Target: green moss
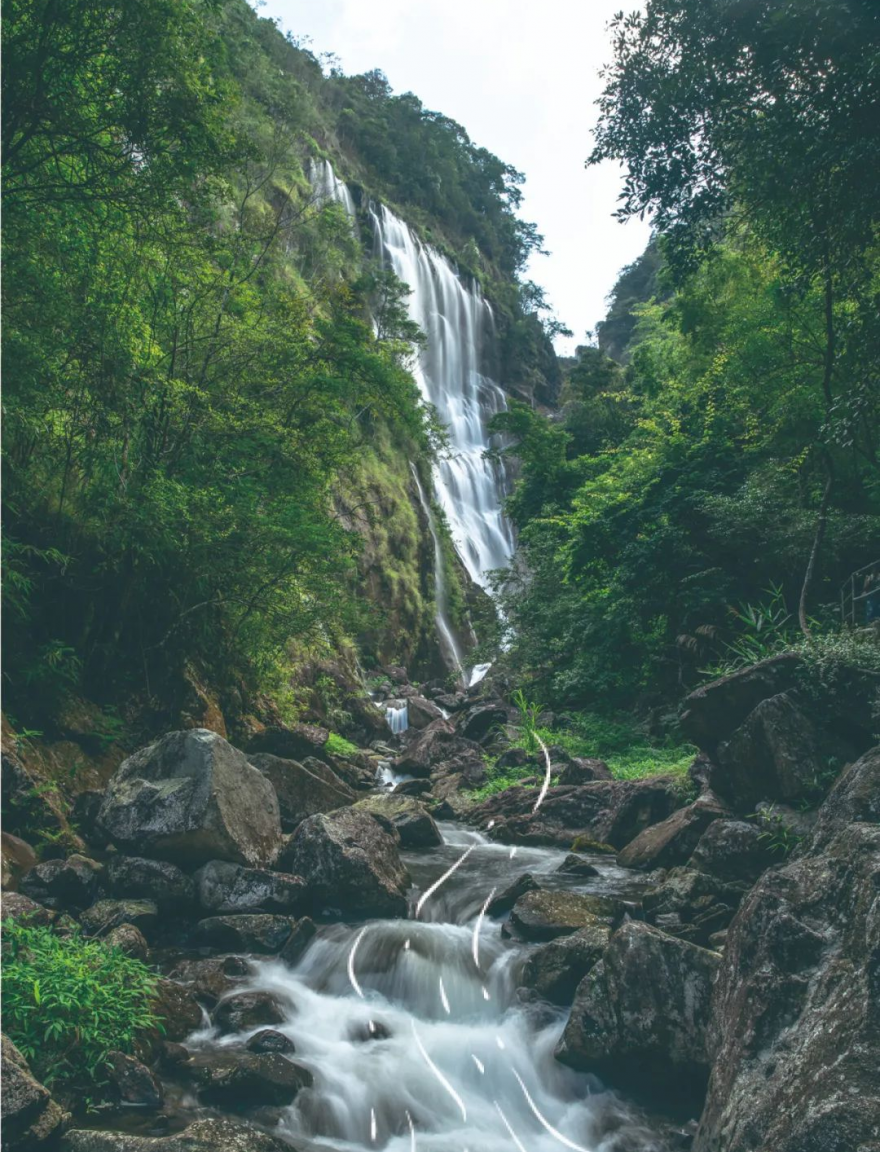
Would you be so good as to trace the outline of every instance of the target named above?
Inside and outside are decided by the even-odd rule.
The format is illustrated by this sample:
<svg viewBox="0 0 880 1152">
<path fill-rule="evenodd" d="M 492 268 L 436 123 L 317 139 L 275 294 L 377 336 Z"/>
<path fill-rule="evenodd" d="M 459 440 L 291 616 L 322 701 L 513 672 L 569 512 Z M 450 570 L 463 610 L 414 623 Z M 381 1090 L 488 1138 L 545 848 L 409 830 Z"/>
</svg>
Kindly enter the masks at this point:
<svg viewBox="0 0 880 1152">
<path fill-rule="evenodd" d="M 326 751 L 333 755 L 344 757 L 349 756 L 359 751 L 358 747 L 353 743 L 335 732 L 331 732 L 325 745 Z"/>
</svg>

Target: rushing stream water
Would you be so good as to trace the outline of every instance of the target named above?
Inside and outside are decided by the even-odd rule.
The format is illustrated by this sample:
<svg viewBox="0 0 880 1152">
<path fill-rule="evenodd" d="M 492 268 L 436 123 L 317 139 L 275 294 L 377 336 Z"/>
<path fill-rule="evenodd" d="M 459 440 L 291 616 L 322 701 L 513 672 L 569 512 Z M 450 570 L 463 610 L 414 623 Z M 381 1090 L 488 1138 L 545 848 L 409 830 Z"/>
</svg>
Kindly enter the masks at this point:
<svg viewBox="0 0 880 1152">
<path fill-rule="evenodd" d="M 444 842 L 439 848 L 404 855 L 414 884 L 410 919 L 326 924 L 293 970 L 276 960 L 254 961 L 247 989 L 273 992 L 287 1017 L 277 1028 L 295 1041 L 296 1059 L 313 1073 L 314 1086 L 301 1091 L 293 1105 L 261 1118 L 297 1146 L 383 1152 L 549 1152 L 563 1147 L 588 1152 L 660 1152 L 667 1147 L 640 1115 L 590 1077 L 567 1070 L 552 1057 L 565 1015 L 547 1006 L 521 1003 L 516 996 L 517 976 L 529 946 L 504 940 L 498 920 L 479 915 L 490 893 L 528 869 L 545 885 L 621 895 L 631 891 L 632 878 L 603 857 L 594 859 L 601 875 L 585 881 L 554 873 L 564 854 L 554 849 L 512 848 L 494 843 L 476 831 L 441 824 Z M 220 1037 L 208 1028 L 190 1040 L 190 1047 L 242 1045 L 252 1033 Z M 467 852 L 464 862 L 425 900 L 425 893 Z"/>
</svg>

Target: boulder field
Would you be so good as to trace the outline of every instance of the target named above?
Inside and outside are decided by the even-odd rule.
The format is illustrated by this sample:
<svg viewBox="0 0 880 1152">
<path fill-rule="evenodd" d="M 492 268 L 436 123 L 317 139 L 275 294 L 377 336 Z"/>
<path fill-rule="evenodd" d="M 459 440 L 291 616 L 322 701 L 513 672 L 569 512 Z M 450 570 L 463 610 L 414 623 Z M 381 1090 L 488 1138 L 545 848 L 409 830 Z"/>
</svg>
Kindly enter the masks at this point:
<svg viewBox="0 0 880 1152">
<path fill-rule="evenodd" d="M 37 860 L 21 823 L 4 842 L 3 917 L 97 937 L 161 969 L 154 1006 L 165 1031 L 145 1038 L 134 1055 L 108 1056 L 110 1105 L 158 1111 L 168 1076 L 202 1105 L 224 1111 L 288 1106 L 311 1082 L 274 994 L 247 987 L 248 956 L 297 964 L 326 920 L 411 916 L 411 879 L 401 853 L 430 851 L 443 843 L 437 818 L 458 817 L 504 844 L 542 845 L 567 851 L 553 875 L 514 872 L 484 911 L 488 922 L 526 951 L 517 973 L 522 1002 L 545 1002 L 568 1013 L 555 1051 L 559 1064 L 598 1076 L 653 1109 L 693 1121 L 682 1146 L 697 1152 L 866 1152 L 880 1146 L 880 935 L 880 756 L 852 699 L 818 712 L 799 694 L 796 658 L 776 658 L 703 687 L 689 697 L 681 723 L 701 750 L 691 769 L 689 796 L 672 776 L 616 781 L 603 763 L 550 749 L 553 782 L 536 811 L 543 761 L 534 760 L 535 776 L 477 803 L 468 794 L 484 780 L 487 747 L 526 773 L 533 763 L 521 749 L 506 746 L 513 717 L 505 702 L 476 692 L 411 691 L 404 672 L 388 684 L 417 718 L 411 731 L 341 759 L 327 751 L 328 732 L 310 725 L 263 730 L 245 752 L 204 728 L 170 733 L 125 759 L 102 792 L 93 789 L 78 800 L 75 833 L 56 797 L 40 816 L 70 836 L 52 858 Z M 134 1136 L 74 1127 L 67 1108 L 33 1077 L 21 1052 L 3 1037 L 4 1149 L 70 1152 L 277 1152 L 290 1146 L 236 1119 L 201 1118 L 178 1134 Z M 184 1042 L 207 1021 L 222 1035 L 251 1033 L 236 1053 L 189 1051 Z M 632 878 L 633 898 L 600 891 L 603 867 Z M 21 795 L 29 770 L 13 750 L 3 794 Z M 373 784 L 381 765 L 411 779 L 390 795 Z"/>
</svg>

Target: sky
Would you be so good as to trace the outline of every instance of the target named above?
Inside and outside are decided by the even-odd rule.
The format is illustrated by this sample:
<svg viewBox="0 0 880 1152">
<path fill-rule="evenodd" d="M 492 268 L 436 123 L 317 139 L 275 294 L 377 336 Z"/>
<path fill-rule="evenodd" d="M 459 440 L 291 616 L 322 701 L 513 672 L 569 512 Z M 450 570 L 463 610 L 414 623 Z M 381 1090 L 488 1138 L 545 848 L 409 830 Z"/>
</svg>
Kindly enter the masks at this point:
<svg viewBox="0 0 880 1152">
<path fill-rule="evenodd" d="M 527 275 L 543 287 L 558 319 L 574 331 L 573 339 L 556 341 L 559 353 L 570 353 L 605 314 L 605 301 L 621 269 L 641 253 L 649 239 L 649 224 L 635 219 L 622 224 L 612 218 L 622 185 L 622 170 L 613 162 L 585 170 L 602 84 L 598 72 L 611 56 L 608 22 L 617 10 L 639 7 L 635 0 L 463 0 L 268 0 L 258 5 L 260 14 L 277 20 L 283 31 L 310 38 L 313 53 L 335 52 L 344 71 L 353 74 L 380 68 L 396 92 L 413 91 L 429 109 L 443 113 L 464 125 L 471 139 L 526 174 L 522 217 L 536 222 L 551 255 L 534 257 Z"/>
</svg>

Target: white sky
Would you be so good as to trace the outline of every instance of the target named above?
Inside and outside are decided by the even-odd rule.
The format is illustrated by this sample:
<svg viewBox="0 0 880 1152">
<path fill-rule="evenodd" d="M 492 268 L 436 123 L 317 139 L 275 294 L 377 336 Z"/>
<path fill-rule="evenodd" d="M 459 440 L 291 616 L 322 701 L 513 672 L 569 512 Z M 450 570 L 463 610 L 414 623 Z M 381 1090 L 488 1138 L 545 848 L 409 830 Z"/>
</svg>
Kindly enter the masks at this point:
<svg viewBox="0 0 880 1152">
<path fill-rule="evenodd" d="M 574 340 L 557 342 L 559 352 L 569 352 L 605 314 L 605 300 L 621 268 L 639 255 L 648 241 L 649 225 L 636 219 L 621 225 L 611 217 L 621 186 L 621 171 L 615 163 L 585 170 L 601 85 L 598 72 L 611 53 L 607 23 L 617 10 L 639 7 L 635 0 L 381 0 L 268 0 L 259 6 L 260 14 L 279 20 L 282 30 L 312 38 L 312 52 L 334 52 L 349 75 L 381 68 L 396 92 L 413 91 L 427 107 L 461 122 L 473 141 L 525 173 L 523 217 L 536 222 L 551 255 L 534 257 L 529 276 L 544 287 L 557 316 L 574 331 Z"/>
</svg>

